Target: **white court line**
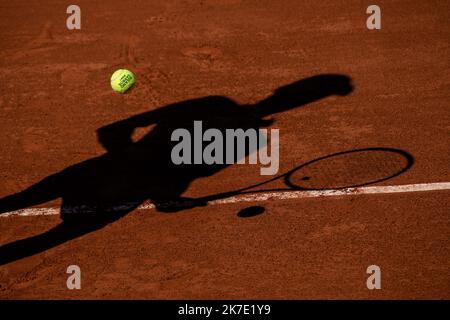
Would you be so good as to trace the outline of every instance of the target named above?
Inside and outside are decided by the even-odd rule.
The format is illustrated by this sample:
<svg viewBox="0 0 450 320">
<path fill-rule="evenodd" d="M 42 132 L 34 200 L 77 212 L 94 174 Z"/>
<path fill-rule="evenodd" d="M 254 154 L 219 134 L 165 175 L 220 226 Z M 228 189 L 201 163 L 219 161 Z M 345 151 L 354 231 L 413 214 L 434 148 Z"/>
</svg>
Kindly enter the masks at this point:
<svg viewBox="0 0 450 320">
<path fill-rule="evenodd" d="M 265 192 L 244 195 L 240 195 L 212 201 L 208 202 L 209 205 L 228 204 L 243 202 L 258 202 L 272 200 L 279 200 L 324 197 L 342 196 L 368 194 L 381 194 L 404 193 L 445 190 L 450 190 L 450 182 L 440 182 L 438 183 L 431 183 L 413 184 L 390 186 L 379 186 L 361 187 L 341 189 L 314 190 L 308 191 L 293 191 Z M 0 214 L 0 217 L 21 216 L 39 216 L 56 215 L 60 213 L 60 208 L 28 208 Z M 155 209 L 155 204 L 143 204 L 137 209 Z M 121 210 L 120 206 L 112 209 Z"/>
</svg>

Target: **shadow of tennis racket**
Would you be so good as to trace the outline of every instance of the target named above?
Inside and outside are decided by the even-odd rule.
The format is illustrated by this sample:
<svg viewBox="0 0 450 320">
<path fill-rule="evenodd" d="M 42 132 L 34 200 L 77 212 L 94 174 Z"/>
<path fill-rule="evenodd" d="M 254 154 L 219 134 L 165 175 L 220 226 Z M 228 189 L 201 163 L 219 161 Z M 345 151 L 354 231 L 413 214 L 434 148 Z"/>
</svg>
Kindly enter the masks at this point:
<svg viewBox="0 0 450 320">
<path fill-rule="evenodd" d="M 340 152 L 318 158 L 298 166 L 289 171 L 268 180 L 243 188 L 193 199 L 178 203 L 162 204 L 162 206 L 179 207 L 188 207 L 203 206 L 213 201 L 241 195 L 265 192 L 283 192 L 291 190 L 301 190 L 306 191 L 311 190 L 335 190 L 360 187 L 383 182 L 398 176 L 410 169 L 414 162 L 413 156 L 406 151 L 394 148 L 374 147 Z"/>
</svg>

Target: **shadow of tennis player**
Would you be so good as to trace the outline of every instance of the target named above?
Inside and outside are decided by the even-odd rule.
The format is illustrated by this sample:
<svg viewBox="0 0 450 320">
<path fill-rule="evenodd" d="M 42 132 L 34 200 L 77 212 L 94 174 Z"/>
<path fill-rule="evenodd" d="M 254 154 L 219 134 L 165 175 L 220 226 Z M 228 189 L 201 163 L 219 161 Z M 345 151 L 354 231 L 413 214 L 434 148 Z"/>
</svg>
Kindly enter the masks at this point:
<svg viewBox="0 0 450 320">
<path fill-rule="evenodd" d="M 266 117 L 307 104 L 332 95 L 345 96 L 352 91 L 351 81 L 349 77 L 337 74 L 323 74 L 304 79 L 276 89 L 273 95 L 253 105 L 239 105 L 231 99 L 221 96 L 209 96 L 168 105 L 103 127 L 97 130 L 99 142 L 108 151 L 103 155 L 76 164 L 46 178 L 23 191 L 0 199 L 0 213 L 12 211 L 44 203 L 57 198 L 62 198 L 61 213 L 62 223 L 45 233 L 4 245 L 0 246 L 0 265 L 8 263 L 43 251 L 90 232 L 97 230 L 129 213 L 145 201 L 150 200 L 156 204 L 159 211 L 172 212 L 182 209 L 158 205 L 182 200 L 182 194 L 195 179 L 212 175 L 225 168 L 229 164 L 199 165 L 174 165 L 171 159 L 171 151 L 176 142 L 171 142 L 171 134 L 175 129 L 184 128 L 192 133 L 194 120 L 202 120 L 203 130 L 215 128 L 224 133 L 226 129 L 257 129 L 269 126 L 274 120 Z M 132 142 L 132 133 L 136 128 L 155 125 L 149 133 L 136 142 Z"/>
</svg>

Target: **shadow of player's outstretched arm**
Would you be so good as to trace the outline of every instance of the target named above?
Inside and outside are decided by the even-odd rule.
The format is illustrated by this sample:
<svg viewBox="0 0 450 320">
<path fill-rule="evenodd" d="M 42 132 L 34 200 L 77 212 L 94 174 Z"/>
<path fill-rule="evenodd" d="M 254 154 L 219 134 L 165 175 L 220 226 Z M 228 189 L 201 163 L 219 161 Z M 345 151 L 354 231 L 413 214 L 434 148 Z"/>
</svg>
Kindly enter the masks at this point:
<svg viewBox="0 0 450 320">
<path fill-rule="evenodd" d="M 337 74 L 320 74 L 297 81 L 281 87 L 277 88 L 272 95 L 257 103 L 249 106 L 255 114 L 264 117 L 287 111 L 334 95 L 343 96 L 350 94 L 353 90 L 353 86 L 351 82 L 351 78 L 345 75 Z"/>
</svg>

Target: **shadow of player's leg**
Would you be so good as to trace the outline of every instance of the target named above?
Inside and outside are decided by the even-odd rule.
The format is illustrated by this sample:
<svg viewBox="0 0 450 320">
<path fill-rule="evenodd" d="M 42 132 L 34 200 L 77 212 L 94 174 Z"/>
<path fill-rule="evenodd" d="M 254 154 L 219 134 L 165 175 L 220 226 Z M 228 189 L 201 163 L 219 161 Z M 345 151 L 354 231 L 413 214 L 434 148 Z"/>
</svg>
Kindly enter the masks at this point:
<svg viewBox="0 0 450 320">
<path fill-rule="evenodd" d="M 90 213 L 75 213 L 72 209 L 70 218 L 65 218 L 62 223 L 51 229 L 41 234 L 35 236 L 20 240 L 0 246 L 0 265 L 2 265 L 43 252 L 66 242 L 87 234 L 100 229 L 112 222 L 116 221 L 139 206 L 139 203 L 129 204 L 122 206 L 122 210 L 114 210 L 102 212 Z M 63 208 L 62 211 L 67 209 Z"/>
<path fill-rule="evenodd" d="M 0 214 L 3 213 L 17 210 L 44 203 L 55 199 L 60 197 L 60 190 L 61 192 L 60 183 L 60 178 L 59 174 L 54 174 L 46 178 L 24 190 L 15 194 L 10 195 L 0 199 Z"/>
</svg>

